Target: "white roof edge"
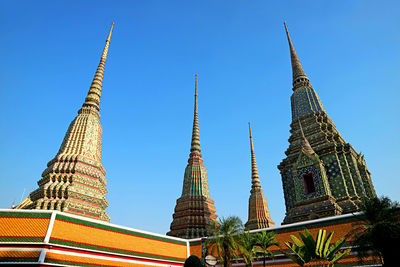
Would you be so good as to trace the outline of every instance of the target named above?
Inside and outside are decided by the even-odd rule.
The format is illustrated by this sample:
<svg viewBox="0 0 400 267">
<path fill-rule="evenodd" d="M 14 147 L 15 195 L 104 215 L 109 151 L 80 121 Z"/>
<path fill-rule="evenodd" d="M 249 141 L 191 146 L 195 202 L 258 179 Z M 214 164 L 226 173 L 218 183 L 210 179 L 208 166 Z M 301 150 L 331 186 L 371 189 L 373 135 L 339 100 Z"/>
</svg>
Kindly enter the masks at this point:
<svg viewBox="0 0 400 267">
<path fill-rule="evenodd" d="M 295 223 L 284 225 L 277 226 L 268 228 L 264 228 L 255 230 L 250 230 L 250 233 L 258 232 L 263 231 L 271 231 L 281 229 L 288 228 L 305 225 L 313 224 L 321 222 L 338 220 L 341 219 L 345 218 L 352 217 L 362 214 L 362 212 L 356 212 L 354 213 L 347 214 L 341 215 L 339 215 L 328 217 L 312 220 L 309 220 Z"/>
<path fill-rule="evenodd" d="M 264 231 L 273 231 L 275 230 L 288 228 L 300 226 L 305 225 L 313 224 L 326 221 L 333 221 L 345 218 L 352 217 L 362 214 L 362 212 L 357 212 L 353 213 L 328 217 L 312 220 L 304 221 L 296 223 L 284 225 L 277 226 L 268 228 L 264 228 L 255 230 L 251 230 L 248 232 L 253 233 Z M 188 242 L 202 241 L 200 240 L 203 238 L 197 238 L 193 239 L 189 239 Z"/>
</svg>

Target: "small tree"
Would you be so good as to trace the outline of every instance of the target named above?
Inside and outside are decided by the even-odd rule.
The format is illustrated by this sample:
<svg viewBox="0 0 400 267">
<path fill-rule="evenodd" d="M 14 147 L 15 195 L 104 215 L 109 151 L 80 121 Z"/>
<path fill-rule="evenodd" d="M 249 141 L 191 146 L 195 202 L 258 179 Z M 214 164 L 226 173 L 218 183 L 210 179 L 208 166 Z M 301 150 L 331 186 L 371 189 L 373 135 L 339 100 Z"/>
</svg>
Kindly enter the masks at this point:
<svg viewBox="0 0 400 267">
<path fill-rule="evenodd" d="M 276 241 L 276 236 L 274 232 L 269 232 L 263 231 L 255 234 L 255 242 L 254 251 L 255 251 L 257 255 L 261 255 L 263 258 L 263 266 L 265 267 L 266 259 L 266 257 L 271 257 L 271 258 L 275 255 L 268 249 L 272 246 L 279 246 L 279 244 L 277 240 Z"/>
<path fill-rule="evenodd" d="M 218 255 L 219 260 L 223 262 L 223 266 L 226 267 L 231 266 L 231 262 L 230 262 L 232 258 L 238 256 L 238 252 L 240 251 L 240 234 L 243 230 L 243 226 L 242 222 L 239 217 L 235 216 L 230 216 L 230 217 L 219 219 L 219 223 L 215 222 L 211 227 L 210 231 L 211 237 L 206 240 L 206 244 L 208 248 L 210 248 L 212 253 Z"/>
<path fill-rule="evenodd" d="M 193 255 L 191 255 L 191 256 L 187 258 L 184 264 L 184 267 L 204 267 L 204 266 L 201 261 L 197 256 Z"/>
<path fill-rule="evenodd" d="M 340 252 L 339 251 L 344 244 L 345 240 L 343 237 L 334 244 L 330 244 L 333 234 L 333 232 L 330 232 L 326 239 L 326 230 L 319 229 L 316 239 L 315 241 L 307 229 L 304 230 L 304 235 L 299 231 L 299 235 L 302 240 L 301 242 L 295 235 L 290 235 L 294 243 L 290 242 L 285 242 L 285 244 L 291 251 L 294 255 L 287 253 L 284 254 L 288 257 L 301 266 L 311 261 L 315 262 L 319 262 L 320 266 L 332 266 L 336 263 L 342 258 L 350 253 L 350 248 Z M 329 261 L 328 265 L 321 265 L 327 261 Z"/>
<path fill-rule="evenodd" d="M 379 198 L 375 197 L 373 198 L 365 198 L 361 200 L 360 210 L 362 214 L 358 216 L 360 218 L 360 222 L 354 224 L 354 229 L 347 235 L 354 238 L 353 245 L 358 253 L 359 258 L 362 259 L 370 255 L 372 250 L 373 255 L 380 257 L 384 266 L 394 266 L 398 265 L 398 248 L 400 245 L 400 204 L 397 202 L 393 202 L 387 197 L 383 197 Z"/>
<path fill-rule="evenodd" d="M 255 257 L 256 253 L 254 249 L 256 244 L 255 235 L 250 234 L 250 232 L 246 231 L 247 232 L 243 232 L 240 236 L 240 244 L 239 249 L 246 265 L 247 266 L 252 266 L 253 258 Z"/>
</svg>

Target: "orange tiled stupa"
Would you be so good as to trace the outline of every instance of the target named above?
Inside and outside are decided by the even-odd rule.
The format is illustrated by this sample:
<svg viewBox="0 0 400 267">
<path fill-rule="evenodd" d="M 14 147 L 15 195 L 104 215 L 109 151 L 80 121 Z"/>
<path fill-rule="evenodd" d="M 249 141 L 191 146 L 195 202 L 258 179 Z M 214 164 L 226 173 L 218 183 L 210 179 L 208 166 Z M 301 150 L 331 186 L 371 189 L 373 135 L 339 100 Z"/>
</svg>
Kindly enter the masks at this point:
<svg viewBox="0 0 400 267">
<path fill-rule="evenodd" d="M 249 125 L 250 142 L 251 152 L 252 178 L 252 185 L 251 194 L 249 200 L 248 222 L 245 225 L 247 229 L 251 230 L 272 227 L 275 225 L 270 216 L 266 198 L 261 187 L 257 166 L 254 149 L 252 136 L 250 122 Z"/>
<path fill-rule="evenodd" d="M 182 194 L 180 198 L 178 199 L 173 216 L 173 220 L 170 227 L 170 230 L 167 235 L 185 238 L 195 238 L 207 236 L 208 228 L 217 217 L 214 202 L 210 197 L 209 193 L 207 172 L 202 159 L 201 154 L 199 128 L 198 115 L 197 88 L 197 74 L 195 77 L 195 99 L 194 116 L 192 136 L 191 147 L 188 164 L 185 170 Z"/>
<path fill-rule="evenodd" d="M 106 172 L 101 163 L 102 135 L 102 127 L 99 120 L 100 116 L 99 111 L 100 100 L 104 70 L 108 52 L 111 36 L 114 24 L 112 24 L 100 61 L 86 99 L 81 108 L 78 112 L 78 116 L 71 122 L 58 153 L 48 164 L 42 175 L 42 179 L 38 181 L 39 188 L 34 191 L 19 205 L 14 208 L 19 209 L 31 209 L 56 210 L 102 220 L 109 221 L 109 217 L 105 211 L 108 205 L 105 195 L 107 191 L 105 187 L 107 183 L 105 176 Z"/>
</svg>

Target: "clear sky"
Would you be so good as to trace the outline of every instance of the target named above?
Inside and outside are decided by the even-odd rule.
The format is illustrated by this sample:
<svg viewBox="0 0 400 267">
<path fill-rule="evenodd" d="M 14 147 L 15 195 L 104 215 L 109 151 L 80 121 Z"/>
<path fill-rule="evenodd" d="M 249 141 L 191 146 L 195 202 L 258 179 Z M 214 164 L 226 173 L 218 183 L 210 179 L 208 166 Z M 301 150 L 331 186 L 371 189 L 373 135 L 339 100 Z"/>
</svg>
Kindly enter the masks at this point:
<svg viewBox="0 0 400 267">
<path fill-rule="evenodd" d="M 219 216 L 237 215 L 246 223 L 251 181 L 249 138 L 247 122 L 251 120 L 255 150 L 262 187 L 267 198 L 272 219 L 279 225 L 284 218 L 285 210 L 281 179 L 277 166 L 285 156 L 289 138 L 291 82 L 290 55 L 283 25 L 286 20 L 296 49 L 305 71 L 328 113 L 343 136 L 356 150 L 364 153 L 378 195 L 385 195 L 400 201 L 399 163 L 400 159 L 399 123 L 400 21 L 398 1 L 170 1 L 0 1 L 0 23 L 2 30 L 0 48 L 0 208 L 9 208 L 14 200 L 19 201 L 24 190 L 34 190 L 48 161 L 56 155 L 69 124 L 75 117 L 85 98 L 101 55 L 111 23 L 115 22 L 104 79 L 101 109 L 103 132 L 102 162 L 107 172 L 109 206 L 107 210 L 112 223 L 165 234 L 169 229 L 176 200 L 181 194 L 184 170 L 189 156 L 193 115 L 194 74 L 198 73 L 200 135 L 203 158 L 208 174 L 210 192 Z"/>
</svg>

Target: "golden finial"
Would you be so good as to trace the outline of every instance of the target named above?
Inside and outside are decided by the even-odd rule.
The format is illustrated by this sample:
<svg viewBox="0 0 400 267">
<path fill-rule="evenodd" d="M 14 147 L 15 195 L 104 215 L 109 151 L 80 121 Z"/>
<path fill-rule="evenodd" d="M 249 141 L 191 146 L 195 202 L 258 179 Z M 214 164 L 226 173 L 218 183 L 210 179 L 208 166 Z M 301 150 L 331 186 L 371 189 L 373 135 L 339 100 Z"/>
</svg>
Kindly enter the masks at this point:
<svg viewBox="0 0 400 267">
<path fill-rule="evenodd" d="M 250 122 L 248 122 L 249 128 L 250 138 L 252 138 L 251 127 Z"/>
<path fill-rule="evenodd" d="M 195 77 L 195 96 L 197 96 L 197 76 L 198 76 L 196 72 Z"/>
<path fill-rule="evenodd" d="M 289 45 L 290 51 L 292 69 L 293 83 L 293 90 L 294 90 L 299 86 L 303 84 L 305 84 L 310 85 L 309 80 L 304 71 L 301 64 L 293 45 L 290 37 L 286 23 L 284 21 L 284 25 Z"/>
<path fill-rule="evenodd" d="M 195 151 L 199 152 L 201 151 L 200 144 L 199 126 L 198 117 L 198 113 L 197 86 L 197 74 L 195 74 L 195 95 L 194 112 L 193 129 L 192 133 L 191 152 Z"/>
<path fill-rule="evenodd" d="M 114 22 L 112 22 L 112 25 L 108 36 L 107 41 L 110 41 L 112 32 L 113 30 Z"/>
<path fill-rule="evenodd" d="M 113 22 L 105 45 L 103 51 L 100 61 L 91 85 L 87 96 L 83 105 L 82 108 L 87 107 L 93 107 L 98 112 L 100 109 L 99 104 L 100 106 L 100 100 L 102 87 L 102 83 L 104 74 L 104 70 L 108 52 L 110 40 L 114 24 Z M 81 108 L 81 110 L 77 112 L 79 113 L 83 110 Z"/>
</svg>

